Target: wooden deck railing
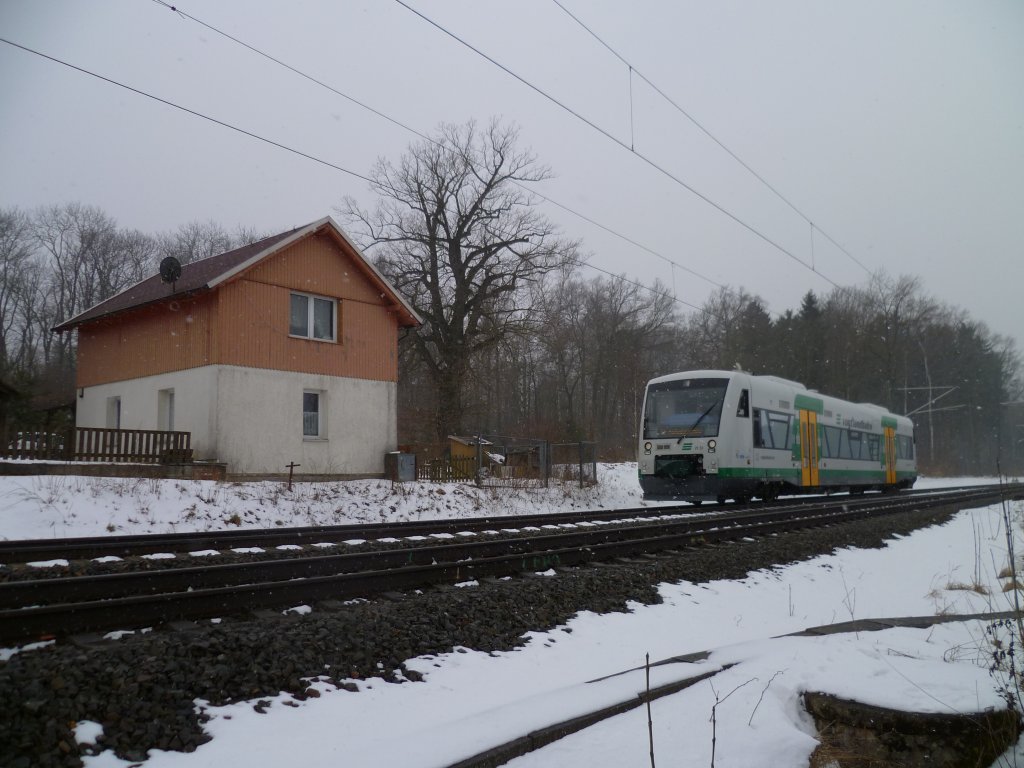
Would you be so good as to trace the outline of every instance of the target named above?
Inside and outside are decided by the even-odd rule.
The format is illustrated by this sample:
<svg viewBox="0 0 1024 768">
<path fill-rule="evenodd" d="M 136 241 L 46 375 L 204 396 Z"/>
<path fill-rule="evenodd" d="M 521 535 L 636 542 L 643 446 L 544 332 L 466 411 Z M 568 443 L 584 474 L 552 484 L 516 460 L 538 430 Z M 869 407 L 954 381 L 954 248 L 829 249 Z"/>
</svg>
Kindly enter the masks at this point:
<svg viewBox="0 0 1024 768">
<path fill-rule="evenodd" d="M 22 432 L 0 449 L 0 458 L 59 461 L 161 463 L 178 463 L 192 461 L 191 433 L 178 431 L 142 430 L 77 427 L 64 433 L 34 432 Z"/>
</svg>

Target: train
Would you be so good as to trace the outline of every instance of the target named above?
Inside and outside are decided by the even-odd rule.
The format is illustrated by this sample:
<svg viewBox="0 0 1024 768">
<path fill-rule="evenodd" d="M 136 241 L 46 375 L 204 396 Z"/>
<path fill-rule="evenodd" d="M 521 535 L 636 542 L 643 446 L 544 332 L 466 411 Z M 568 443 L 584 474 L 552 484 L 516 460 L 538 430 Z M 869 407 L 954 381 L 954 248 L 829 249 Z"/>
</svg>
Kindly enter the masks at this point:
<svg viewBox="0 0 1024 768">
<path fill-rule="evenodd" d="M 889 491 L 912 487 L 917 478 L 914 425 L 911 420 L 874 404 L 854 403 L 821 394 L 797 382 L 770 375 L 755 375 L 741 371 L 699 370 L 669 374 L 649 380 L 646 388 L 639 431 L 638 476 L 645 500 L 679 500 L 699 504 L 706 501 L 747 503 L 753 499 L 772 500 L 781 495 L 842 492 L 861 493 L 867 490 Z"/>
</svg>

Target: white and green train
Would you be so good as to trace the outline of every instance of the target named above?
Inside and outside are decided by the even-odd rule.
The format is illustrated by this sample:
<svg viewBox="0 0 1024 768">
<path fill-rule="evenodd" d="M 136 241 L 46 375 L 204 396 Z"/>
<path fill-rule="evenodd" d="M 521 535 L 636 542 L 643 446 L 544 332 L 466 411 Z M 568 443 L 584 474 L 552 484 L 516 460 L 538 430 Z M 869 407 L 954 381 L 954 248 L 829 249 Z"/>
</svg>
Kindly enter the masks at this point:
<svg viewBox="0 0 1024 768">
<path fill-rule="evenodd" d="M 899 489 L 912 486 L 917 478 L 913 422 L 876 405 L 852 403 L 820 394 L 798 383 L 773 376 L 753 375 L 741 372 L 706 370 L 676 373 L 652 379 L 647 386 L 641 420 L 638 459 L 639 480 L 646 499 L 671 499 L 691 502 L 762 499 L 773 499 L 782 494 Z"/>
</svg>

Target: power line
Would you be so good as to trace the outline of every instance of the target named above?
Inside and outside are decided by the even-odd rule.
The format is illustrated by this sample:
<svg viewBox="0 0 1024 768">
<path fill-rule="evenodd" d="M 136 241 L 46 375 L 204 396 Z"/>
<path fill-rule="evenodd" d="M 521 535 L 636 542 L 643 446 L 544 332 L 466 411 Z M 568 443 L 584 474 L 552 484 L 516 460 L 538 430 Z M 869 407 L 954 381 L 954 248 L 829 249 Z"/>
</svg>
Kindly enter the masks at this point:
<svg viewBox="0 0 1024 768">
<path fill-rule="evenodd" d="M 395 2 L 504 72 L 590 127 L 694 195 L 777 250 L 837 288 L 841 287 L 820 271 L 809 265 L 789 250 L 737 216 L 644 154 L 633 149 L 609 132 L 550 94 L 499 62 L 495 59 L 457 35 L 401 0 Z"/>
<path fill-rule="evenodd" d="M 433 141 L 432 139 L 413 128 L 353 97 L 275 57 L 218 28 L 211 25 L 173 5 L 161 0 L 152 0 L 157 4 L 167 8 L 181 17 L 188 19 L 219 35 L 224 37 L 254 53 L 331 92 L 387 121 L 428 141 Z"/>
<path fill-rule="evenodd" d="M 243 134 L 257 140 L 287 151 L 330 168 L 353 176 L 372 184 L 372 180 L 365 176 L 323 159 L 231 124 L 125 84 L 113 79 L 47 54 L 4 38 L 0 38 L 1 42 L 118 87 L 194 116 Z M 656 295 L 670 298 L 675 302 L 704 313 L 715 315 L 710 311 L 636 281 L 592 265 L 580 259 L 571 259 L 572 263 L 592 269 L 646 290 Z"/>
<path fill-rule="evenodd" d="M 4 38 L 0 38 L 1 42 L 82 73 L 194 116 L 224 127 L 328 167 L 371 183 L 371 179 L 361 174 L 315 156 L 226 122 L 162 98 L 52 56 Z"/>
<path fill-rule="evenodd" d="M 442 143 L 380 110 L 375 108 L 356 98 L 221 29 L 210 24 L 162 0 L 151 0 L 157 4 L 170 10 L 181 17 L 186 18 L 307 80 L 335 94 L 404 130 L 447 152 L 452 151 Z M 668 264 L 730 293 L 736 294 L 728 286 L 674 260 L 628 236 L 557 200 L 516 182 L 521 189 L 632 245 L 662 260 Z M 578 265 L 617 277 L 622 277 L 581 261 Z M 703 311 L 698 307 L 681 299 L 676 299 L 680 304 Z M 812 267 L 810 269 L 828 281 L 836 288 L 840 287 Z M 657 295 L 662 295 L 650 287 L 643 286 Z M 706 200 L 700 193 L 690 189 L 696 194 Z M 604 133 L 597 125 L 591 126 Z M 706 201 L 717 207 L 711 200 Z M 806 263 L 796 259 L 806 267 Z M 615 138 L 606 133 L 609 138 Z"/>
<path fill-rule="evenodd" d="M 632 76 L 634 72 L 667 102 L 760 182 L 810 225 L 831 242 L 843 253 L 870 275 L 870 270 L 819 226 L 815 226 L 812 220 L 774 186 L 758 173 L 666 93 L 570 11 L 558 0 L 552 0 L 559 8 L 625 65 L 629 68 L 631 79 L 631 100 L 632 98 Z"/>
<path fill-rule="evenodd" d="M 325 82 L 202 20 L 163 0 L 151 0 L 182 17 L 190 20 L 213 32 L 282 67 L 308 81 L 320 86 L 398 127 L 403 129 L 447 152 L 452 151 L 442 143 L 393 117 L 345 93 Z M 537 191 L 517 183 L 520 188 L 628 243 L 686 272 L 719 288 L 728 290 L 726 286 L 699 272 L 675 261 L 630 237 L 607 226 L 571 207 Z"/>
</svg>

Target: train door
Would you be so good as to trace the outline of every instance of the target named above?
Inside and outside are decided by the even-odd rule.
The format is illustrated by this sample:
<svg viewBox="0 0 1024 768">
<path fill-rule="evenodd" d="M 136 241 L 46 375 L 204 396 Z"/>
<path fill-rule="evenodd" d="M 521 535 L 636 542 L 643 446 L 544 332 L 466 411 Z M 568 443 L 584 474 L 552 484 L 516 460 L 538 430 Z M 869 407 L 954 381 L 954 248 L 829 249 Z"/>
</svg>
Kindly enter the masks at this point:
<svg viewBox="0 0 1024 768">
<path fill-rule="evenodd" d="M 892 485 L 896 483 L 896 461 L 895 430 L 889 426 L 883 426 L 884 438 L 884 452 L 883 461 L 885 469 L 885 484 Z"/>
<path fill-rule="evenodd" d="M 819 485 L 819 453 L 817 419 L 817 412 L 809 410 L 799 410 L 800 422 L 801 466 L 801 485 L 806 487 Z"/>
</svg>

